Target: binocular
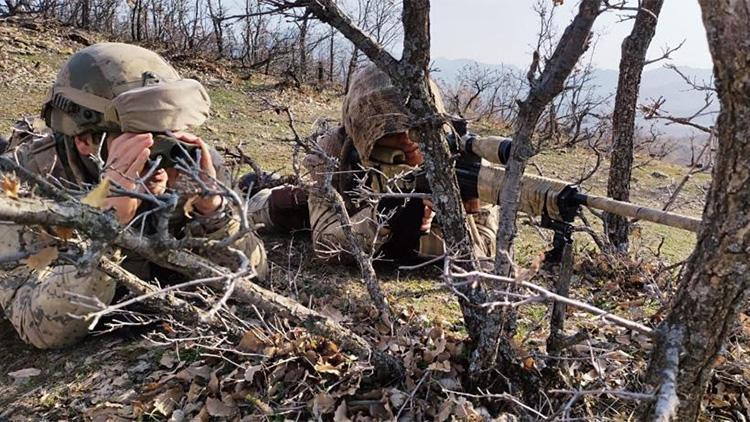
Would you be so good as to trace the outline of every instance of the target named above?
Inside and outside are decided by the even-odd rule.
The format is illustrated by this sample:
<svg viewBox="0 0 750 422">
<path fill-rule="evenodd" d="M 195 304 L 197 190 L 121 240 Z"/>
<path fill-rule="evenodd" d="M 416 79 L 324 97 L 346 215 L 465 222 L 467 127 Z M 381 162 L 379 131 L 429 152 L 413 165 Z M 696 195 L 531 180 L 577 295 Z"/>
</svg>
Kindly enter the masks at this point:
<svg viewBox="0 0 750 422">
<path fill-rule="evenodd" d="M 159 159 L 157 168 L 169 168 L 174 167 L 180 164 L 189 166 L 198 163 L 200 147 L 181 141 L 165 134 L 154 134 L 153 138 L 154 140 L 149 158 L 149 165 L 151 166 Z"/>
</svg>

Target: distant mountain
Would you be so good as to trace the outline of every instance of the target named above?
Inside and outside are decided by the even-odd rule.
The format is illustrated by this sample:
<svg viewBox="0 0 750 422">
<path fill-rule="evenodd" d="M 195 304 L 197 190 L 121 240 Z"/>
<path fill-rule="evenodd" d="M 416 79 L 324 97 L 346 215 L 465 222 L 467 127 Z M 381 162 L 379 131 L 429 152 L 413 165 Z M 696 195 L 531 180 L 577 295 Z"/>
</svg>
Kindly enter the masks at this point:
<svg viewBox="0 0 750 422">
<path fill-rule="evenodd" d="M 691 116 L 704 106 L 704 93 L 692 90 L 679 75 L 672 70 L 656 65 L 651 65 L 643 73 L 639 97 L 639 103 L 649 103 L 651 99 L 662 97 L 666 100 L 662 109 L 673 115 L 682 117 Z M 435 58 L 432 65 L 436 77 L 450 83 L 456 80 L 464 66 L 475 63 L 482 67 L 501 70 L 518 71 L 518 67 L 511 65 L 491 64 L 481 63 L 468 59 L 455 59 Z M 614 100 L 618 79 L 618 71 L 607 69 L 596 69 L 594 73 L 593 82 L 596 86 L 596 94 L 603 97 L 611 95 Z M 712 70 L 686 67 L 677 67 L 684 75 L 701 83 L 712 84 Z M 673 124 L 669 125 L 661 124 L 658 128 L 667 135 L 676 138 L 683 138 L 695 132 L 693 129 Z M 705 125 L 711 125 L 716 114 L 697 118 L 696 122 Z M 708 112 L 718 112 L 718 101 L 715 100 Z M 646 125 L 647 122 L 639 121 L 638 125 Z"/>
</svg>

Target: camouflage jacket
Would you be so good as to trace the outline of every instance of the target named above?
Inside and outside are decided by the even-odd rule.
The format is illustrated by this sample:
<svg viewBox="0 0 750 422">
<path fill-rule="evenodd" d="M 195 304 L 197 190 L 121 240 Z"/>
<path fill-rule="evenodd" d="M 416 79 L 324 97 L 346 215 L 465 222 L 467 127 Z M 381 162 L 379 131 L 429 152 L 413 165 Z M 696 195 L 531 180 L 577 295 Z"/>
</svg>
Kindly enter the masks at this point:
<svg viewBox="0 0 750 422">
<path fill-rule="evenodd" d="M 0 306 L 23 340 L 40 348 L 60 347 L 73 343 L 87 334 L 88 322 L 70 317 L 90 312 L 91 308 L 78 304 L 70 298 L 70 294 L 96 298 L 102 303 L 110 303 L 115 296 L 115 284 L 101 272 L 81 273 L 72 265 L 61 263 L 35 270 L 16 262 L 0 264 Z M 98 168 L 91 160 L 83 159 L 66 145 L 63 138 L 49 132 L 39 122 L 26 120 L 16 125 L 7 150 L 2 156 L 14 160 L 25 169 L 42 176 L 54 179 L 62 185 L 82 187 L 99 182 Z M 168 227 L 175 237 L 198 236 L 216 239 L 229 237 L 239 230 L 239 223 L 230 210 L 226 209 L 210 217 L 189 218 L 181 212 L 174 212 Z M 0 256 L 19 254 L 39 246 L 48 237 L 36 227 L 27 227 L 0 221 Z M 157 280 L 162 284 L 171 284 L 184 281 L 184 276 L 151 263 L 146 257 L 127 254 L 121 264 L 127 270 L 144 280 Z M 266 254 L 262 244 L 253 232 L 236 241 L 234 247 L 244 252 L 260 278 L 264 278 L 267 272 Z M 214 153 L 214 162 L 219 180 L 228 183 L 229 176 L 219 156 Z M 155 225 L 145 217 L 144 231 L 155 230 Z M 226 262 L 221 256 L 206 257 L 220 264 Z M 143 205 L 137 212 L 143 213 L 147 208 Z"/>
</svg>

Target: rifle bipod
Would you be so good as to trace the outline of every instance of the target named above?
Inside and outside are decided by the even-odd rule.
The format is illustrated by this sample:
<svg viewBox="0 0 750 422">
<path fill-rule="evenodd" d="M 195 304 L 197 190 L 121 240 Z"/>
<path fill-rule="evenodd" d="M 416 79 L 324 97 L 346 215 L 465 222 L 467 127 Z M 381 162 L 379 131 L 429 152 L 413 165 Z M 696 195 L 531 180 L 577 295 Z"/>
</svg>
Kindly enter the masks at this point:
<svg viewBox="0 0 750 422">
<path fill-rule="evenodd" d="M 544 213 L 541 220 L 541 227 L 552 230 L 554 231 L 553 244 L 551 250 L 545 252 L 544 262 L 550 264 L 557 264 L 561 263 L 565 246 L 572 247 L 572 235 L 574 231 L 573 225 L 570 222 L 554 220 Z"/>
</svg>

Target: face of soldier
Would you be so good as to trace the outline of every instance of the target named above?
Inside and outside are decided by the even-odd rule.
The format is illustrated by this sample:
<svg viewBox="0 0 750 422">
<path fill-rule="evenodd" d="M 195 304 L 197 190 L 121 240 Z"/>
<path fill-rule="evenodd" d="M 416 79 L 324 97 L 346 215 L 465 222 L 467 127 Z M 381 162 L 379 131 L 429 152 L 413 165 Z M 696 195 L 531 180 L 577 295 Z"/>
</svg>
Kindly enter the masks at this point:
<svg viewBox="0 0 750 422">
<path fill-rule="evenodd" d="M 411 140 L 406 132 L 401 133 L 396 133 L 383 136 L 376 143 L 377 145 L 389 148 L 392 148 L 400 150 L 404 152 L 406 157 L 406 164 L 413 166 L 421 165 L 424 160 L 423 156 L 419 148 L 418 144 Z"/>
</svg>

